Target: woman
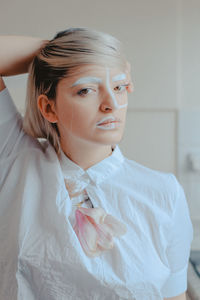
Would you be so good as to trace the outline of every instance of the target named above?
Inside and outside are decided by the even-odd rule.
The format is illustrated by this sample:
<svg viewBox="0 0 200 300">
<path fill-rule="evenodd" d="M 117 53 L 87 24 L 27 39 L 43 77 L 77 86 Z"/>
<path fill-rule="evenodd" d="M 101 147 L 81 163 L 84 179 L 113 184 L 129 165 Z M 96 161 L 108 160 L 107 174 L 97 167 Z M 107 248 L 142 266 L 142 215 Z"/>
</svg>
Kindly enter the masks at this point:
<svg viewBox="0 0 200 300">
<path fill-rule="evenodd" d="M 0 191 L 1 195 L 0 244 L 1 272 L 0 299 L 39 299 L 43 300 L 60 299 L 184 299 L 187 286 L 187 267 L 191 241 L 193 233 L 187 205 L 183 190 L 173 175 L 151 170 L 124 157 L 118 145 L 123 136 L 128 102 L 127 93 L 133 91 L 130 75 L 130 67 L 123 54 L 119 41 L 110 35 L 84 28 L 72 28 L 57 34 L 51 41 L 22 37 L 1 37 L 0 68 L 1 77 L 29 71 L 26 109 L 24 120 L 16 109 L 2 79 L 0 80 L 1 164 Z"/>
</svg>

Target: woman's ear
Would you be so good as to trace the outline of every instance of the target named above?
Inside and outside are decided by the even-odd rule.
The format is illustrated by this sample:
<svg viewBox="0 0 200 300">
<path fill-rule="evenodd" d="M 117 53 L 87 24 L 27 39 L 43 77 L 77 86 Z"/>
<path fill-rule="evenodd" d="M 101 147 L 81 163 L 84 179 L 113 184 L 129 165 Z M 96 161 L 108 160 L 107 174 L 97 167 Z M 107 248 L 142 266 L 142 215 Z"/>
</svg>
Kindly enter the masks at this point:
<svg viewBox="0 0 200 300">
<path fill-rule="evenodd" d="M 37 102 L 37 104 L 40 111 L 44 118 L 50 122 L 51 123 L 57 123 L 58 120 L 55 107 L 55 102 L 53 100 L 49 100 L 47 96 L 43 94 L 42 94 L 38 97 Z"/>
</svg>

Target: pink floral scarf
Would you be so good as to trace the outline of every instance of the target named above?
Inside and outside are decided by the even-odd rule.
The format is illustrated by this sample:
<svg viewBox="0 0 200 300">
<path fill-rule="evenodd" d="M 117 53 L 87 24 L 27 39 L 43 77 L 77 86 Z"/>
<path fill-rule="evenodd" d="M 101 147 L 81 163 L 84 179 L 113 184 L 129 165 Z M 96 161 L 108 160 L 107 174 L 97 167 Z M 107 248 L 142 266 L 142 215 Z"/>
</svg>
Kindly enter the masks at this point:
<svg viewBox="0 0 200 300">
<path fill-rule="evenodd" d="M 84 251 L 87 256 L 92 257 L 99 256 L 104 251 L 112 249 L 114 245 L 113 237 L 118 237 L 126 233 L 126 226 L 111 215 L 106 213 L 104 209 L 100 207 L 96 208 L 87 208 L 78 206 L 75 212 L 75 218 L 76 222 L 73 228 L 77 236 Z M 71 198 L 81 194 L 87 185 L 87 183 L 80 184 L 80 182 L 75 183 L 74 181 L 65 180 L 66 187 L 68 191 Z"/>
</svg>

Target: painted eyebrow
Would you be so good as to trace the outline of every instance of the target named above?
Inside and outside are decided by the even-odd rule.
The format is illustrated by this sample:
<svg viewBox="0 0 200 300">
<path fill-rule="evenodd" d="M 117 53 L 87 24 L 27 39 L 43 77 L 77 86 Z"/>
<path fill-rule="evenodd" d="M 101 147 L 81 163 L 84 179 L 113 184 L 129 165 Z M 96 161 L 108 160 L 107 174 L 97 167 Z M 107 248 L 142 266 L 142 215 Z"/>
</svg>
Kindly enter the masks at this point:
<svg viewBox="0 0 200 300">
<path fill-rule="evenodd" d="M 72 87 L 76 86 L 80 84 L 91 83 L 101 83 L 102 81 L 102 79 L 95 77 L 83 77 L 79 79 L 72 85 Z"/>
<path fill-rule="evenodd" d="M 122 73 L 123 74 L 119 74 L 113 77 L 112 80 L 113 82 L 122 80 L 126 79 L 126 74 Z"/>
</svg>

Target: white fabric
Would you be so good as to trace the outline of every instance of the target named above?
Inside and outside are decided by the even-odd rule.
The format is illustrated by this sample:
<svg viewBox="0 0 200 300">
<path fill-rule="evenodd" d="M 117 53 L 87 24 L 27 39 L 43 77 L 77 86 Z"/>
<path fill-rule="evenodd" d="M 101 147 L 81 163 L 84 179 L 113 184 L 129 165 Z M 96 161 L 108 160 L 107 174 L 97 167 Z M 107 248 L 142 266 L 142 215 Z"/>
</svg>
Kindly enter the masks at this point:
<svg viewBox="0 0 200 300">
<path fill-rule="evenodd" d="M 183 190 L 173 175 L 151 170 L 123 156 L 118 144 L 110 156 L 85 171 L 63 154 L 60 162 L 54 150 L 47 142 L 42 143 L 26 135 L 21 128 L 21 117 L 16 111 L 7 89 L 0 92 L 0 236 L 0 300 L 69 300 L 88 299 L 97 300 L 118 299 L 155 300 L 175 296 L 185 291 L 187 287 L 187 269 L 190 246 L 193 235 L 193 230 L 186 201 Z M 79 202 L 79 198 L 71 200 L 64 184 L 64 177 L 72 178 L 86 184 L 86 190 L 94 206 L 101 207 L 108 213 L 117 218 L 127 226 L 127 233 L 114 241 L 115 245 L 113 249 L 105 252 L 99 257 L 89 258 L 84 253 L 72 227 L 74 208 L 74 202 Z"/>
</svg>

